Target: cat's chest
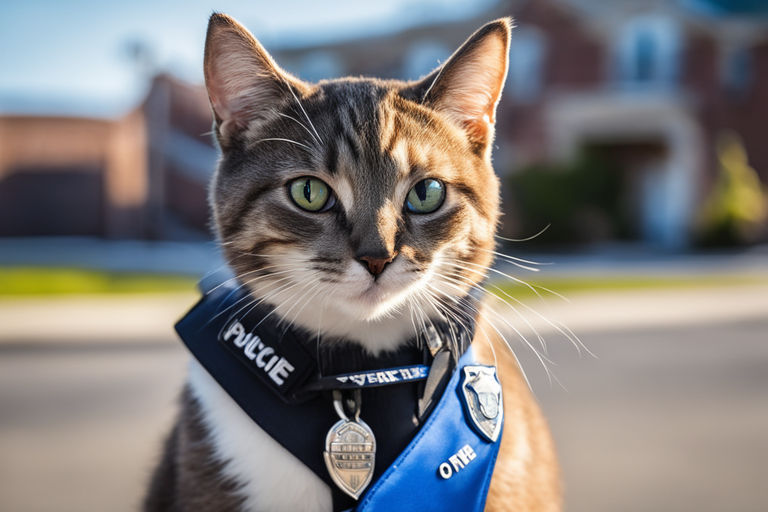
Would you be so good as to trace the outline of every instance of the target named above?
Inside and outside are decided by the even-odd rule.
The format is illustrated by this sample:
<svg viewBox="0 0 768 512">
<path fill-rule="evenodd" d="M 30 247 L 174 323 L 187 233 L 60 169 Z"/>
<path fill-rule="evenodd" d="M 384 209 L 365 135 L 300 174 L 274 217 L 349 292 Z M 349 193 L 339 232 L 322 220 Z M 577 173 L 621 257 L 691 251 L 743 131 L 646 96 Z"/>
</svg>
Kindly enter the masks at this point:
<svg viewBox="0 0 768 512">
<path fill-rule="evenodd" d="M 240 483 L 240 493 L 245 499 L 245 509 L 250 510 L 326 512 L 332 510 L 331 491 L 322 480 L 253 422 L 208 373 L 193 359 L 190 363 L 188 380 L 191 391 L 199 403 L 204 422 L 209 431 L 214 453 L 224 464 L 224 474 Z"/>
</svg>

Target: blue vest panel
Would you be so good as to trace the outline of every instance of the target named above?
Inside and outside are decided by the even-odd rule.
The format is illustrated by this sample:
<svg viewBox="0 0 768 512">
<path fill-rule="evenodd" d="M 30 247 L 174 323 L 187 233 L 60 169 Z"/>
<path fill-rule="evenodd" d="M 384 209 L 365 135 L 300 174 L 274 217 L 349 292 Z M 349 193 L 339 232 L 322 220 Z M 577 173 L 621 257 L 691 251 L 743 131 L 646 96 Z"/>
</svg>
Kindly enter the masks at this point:
<svg viewBox="0 0 768 512">
<path fill-rule="evenodd" d="M 483 510 L 501 440 L 500 434 L 494 443 L 489 441 L 472 428 L 469 413 L 461 397 L 461 375 L 465 366 L 476 364 L 471 347 L 463 355 L 437 406 L 425 424 L 407 447 L 364 495 L 356 508 L 355 512 L 381 512 L 388 511 L 409 512 L 444 512 L 453 511 L 470 512 Z"/>
</svg>

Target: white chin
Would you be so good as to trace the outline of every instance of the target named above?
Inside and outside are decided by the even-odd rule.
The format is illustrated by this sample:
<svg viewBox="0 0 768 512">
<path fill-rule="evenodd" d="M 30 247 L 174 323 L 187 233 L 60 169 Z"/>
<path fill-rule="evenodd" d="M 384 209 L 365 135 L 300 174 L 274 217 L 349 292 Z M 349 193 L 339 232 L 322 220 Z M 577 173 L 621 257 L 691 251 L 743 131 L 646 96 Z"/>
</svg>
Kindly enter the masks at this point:
<svg viewBox="0 0 768 512">
<path fill-rule="evenodd" d="M 353 297 L 340 300 L 338 305 L 340 310 L 359 320 L 374 321 L 388 315 L 400 307 L 404 301 L 405 290 L 394 293 L 384 290 L 380 285 L 373 285 L 358 295 Z"/>
</svg>

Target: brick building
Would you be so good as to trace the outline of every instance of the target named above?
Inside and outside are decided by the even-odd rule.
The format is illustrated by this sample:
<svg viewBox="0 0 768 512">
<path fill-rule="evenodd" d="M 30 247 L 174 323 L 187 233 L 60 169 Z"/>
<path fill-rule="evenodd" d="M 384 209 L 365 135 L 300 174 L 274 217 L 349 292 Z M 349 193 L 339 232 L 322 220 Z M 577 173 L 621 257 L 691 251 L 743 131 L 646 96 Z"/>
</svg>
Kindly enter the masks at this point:
<svg viewBox="0 0 768 512">
<path fill-rule="evenodd" d="M 437 61 L 446 59 L 468 34 L 490 19 L 511 14 L 515 19 L 506 89 L 499 108 L 496 167 L 502 175 L 534 162 L 572 159 L 584 147 L 602 152 L 621 165 L 625 189 L 622 193 L 638 238 L 653 244 L 670 247 L 686 246 L 699 206 L 709 190 L 717 171 L 715 140 L 724 129 L 740 134 L 753 167 L 758 171 L 764 183 L 768 183 L 768 145 L 764 143 L 763 125 L 768 121 L 768 17 L 710 12 L 694 3 L 669 0 L 623 0 L 612 2 L 593 0 L 507 0 L 472 20 L 409 29 L 401 33 L 306 48 L 292 48 L 277 52 L 278 60 L 301 77 L 317 79 L 346 74 L 415 79 L 433 68 Z"/>
<path fill-rule="evenodd" d="M 432 69 L 482 23 L 499 16 L 512 15 L 515 19 L 507 84 L 499 112 L 495 162 L 500 175 L 509 174 L 533 162 L 570 160 L 585 146 L 603 153 L 620 164 L 624 188 L 622 194 L 639 239 L 666 247 L 686 246 L 699 207 L 718 172 L 714 141 L 724 129 L 740 134 L 752 165 L 768 183 L 768 144 L 764 144 L 763 125 L 768 119 L 768 19 L 757 16 L 707 14 L 692 1 L 656 0 L 506 0 L 472 19 L 416 26 L 400 32 L 303 47 L 269 47 L 283 67 L 310 81 L 350 74 L 415 79 Z M 210 114 L 203 86 L 186 84 L 165 74 L 156 77 L 144 104 L 121 120 L 102 120 L 0 116 L 0 235 L 66 234 L 173 239 L 201 238 L 207 235 L 206 186 L 217 157 L 210 138 Z"/>
<path fill-rule="evenodd" d="M 12 115 L 0 115 L 0 236 L 92 236 L 110 238 L 167 239 L 202 239 L 208 237 L 208 213 L 206 203 L 206 186 L 218 158 L 210 136 L 211 120 L 205 90 L 199 86 L 186 84 L 167 75 L 157 75 L 141 105 L 118 119 Z"/>
<path fill-rule="evenodd" d="M 64 235 L 99 236 L 127 238 L 145 235 L 145 209 L 148 181 L 145 157 L 147 144 L 144 119 L 141 111 L 137 110 L 118 120 L 110 120 L 66 117 L 24 116 L 0 116 L 0 236 L 41 236 Z"/>
</svg>

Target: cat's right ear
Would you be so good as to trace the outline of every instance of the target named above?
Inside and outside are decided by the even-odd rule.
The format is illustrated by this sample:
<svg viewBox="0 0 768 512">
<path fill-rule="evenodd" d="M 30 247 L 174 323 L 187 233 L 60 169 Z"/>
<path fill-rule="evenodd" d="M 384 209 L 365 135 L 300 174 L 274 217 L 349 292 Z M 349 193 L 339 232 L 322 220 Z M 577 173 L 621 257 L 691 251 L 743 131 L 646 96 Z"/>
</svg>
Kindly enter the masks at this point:
<svg viewBox="0 0 768 512">
<path fill-rule="evenodd" d="M 214 13 L 209 20 L 204 53 L 204 72 L 207 91 L 213 111 L 219 141 L 224 147 L 240 132 L 257 129 L 259 125 L 276 116 L 281 103 L 288 100 L 291 94 L 301 94 L 307 86 L 281 69 L 248 30 L 232 18 L 224 14 Z"/>
</svg>

